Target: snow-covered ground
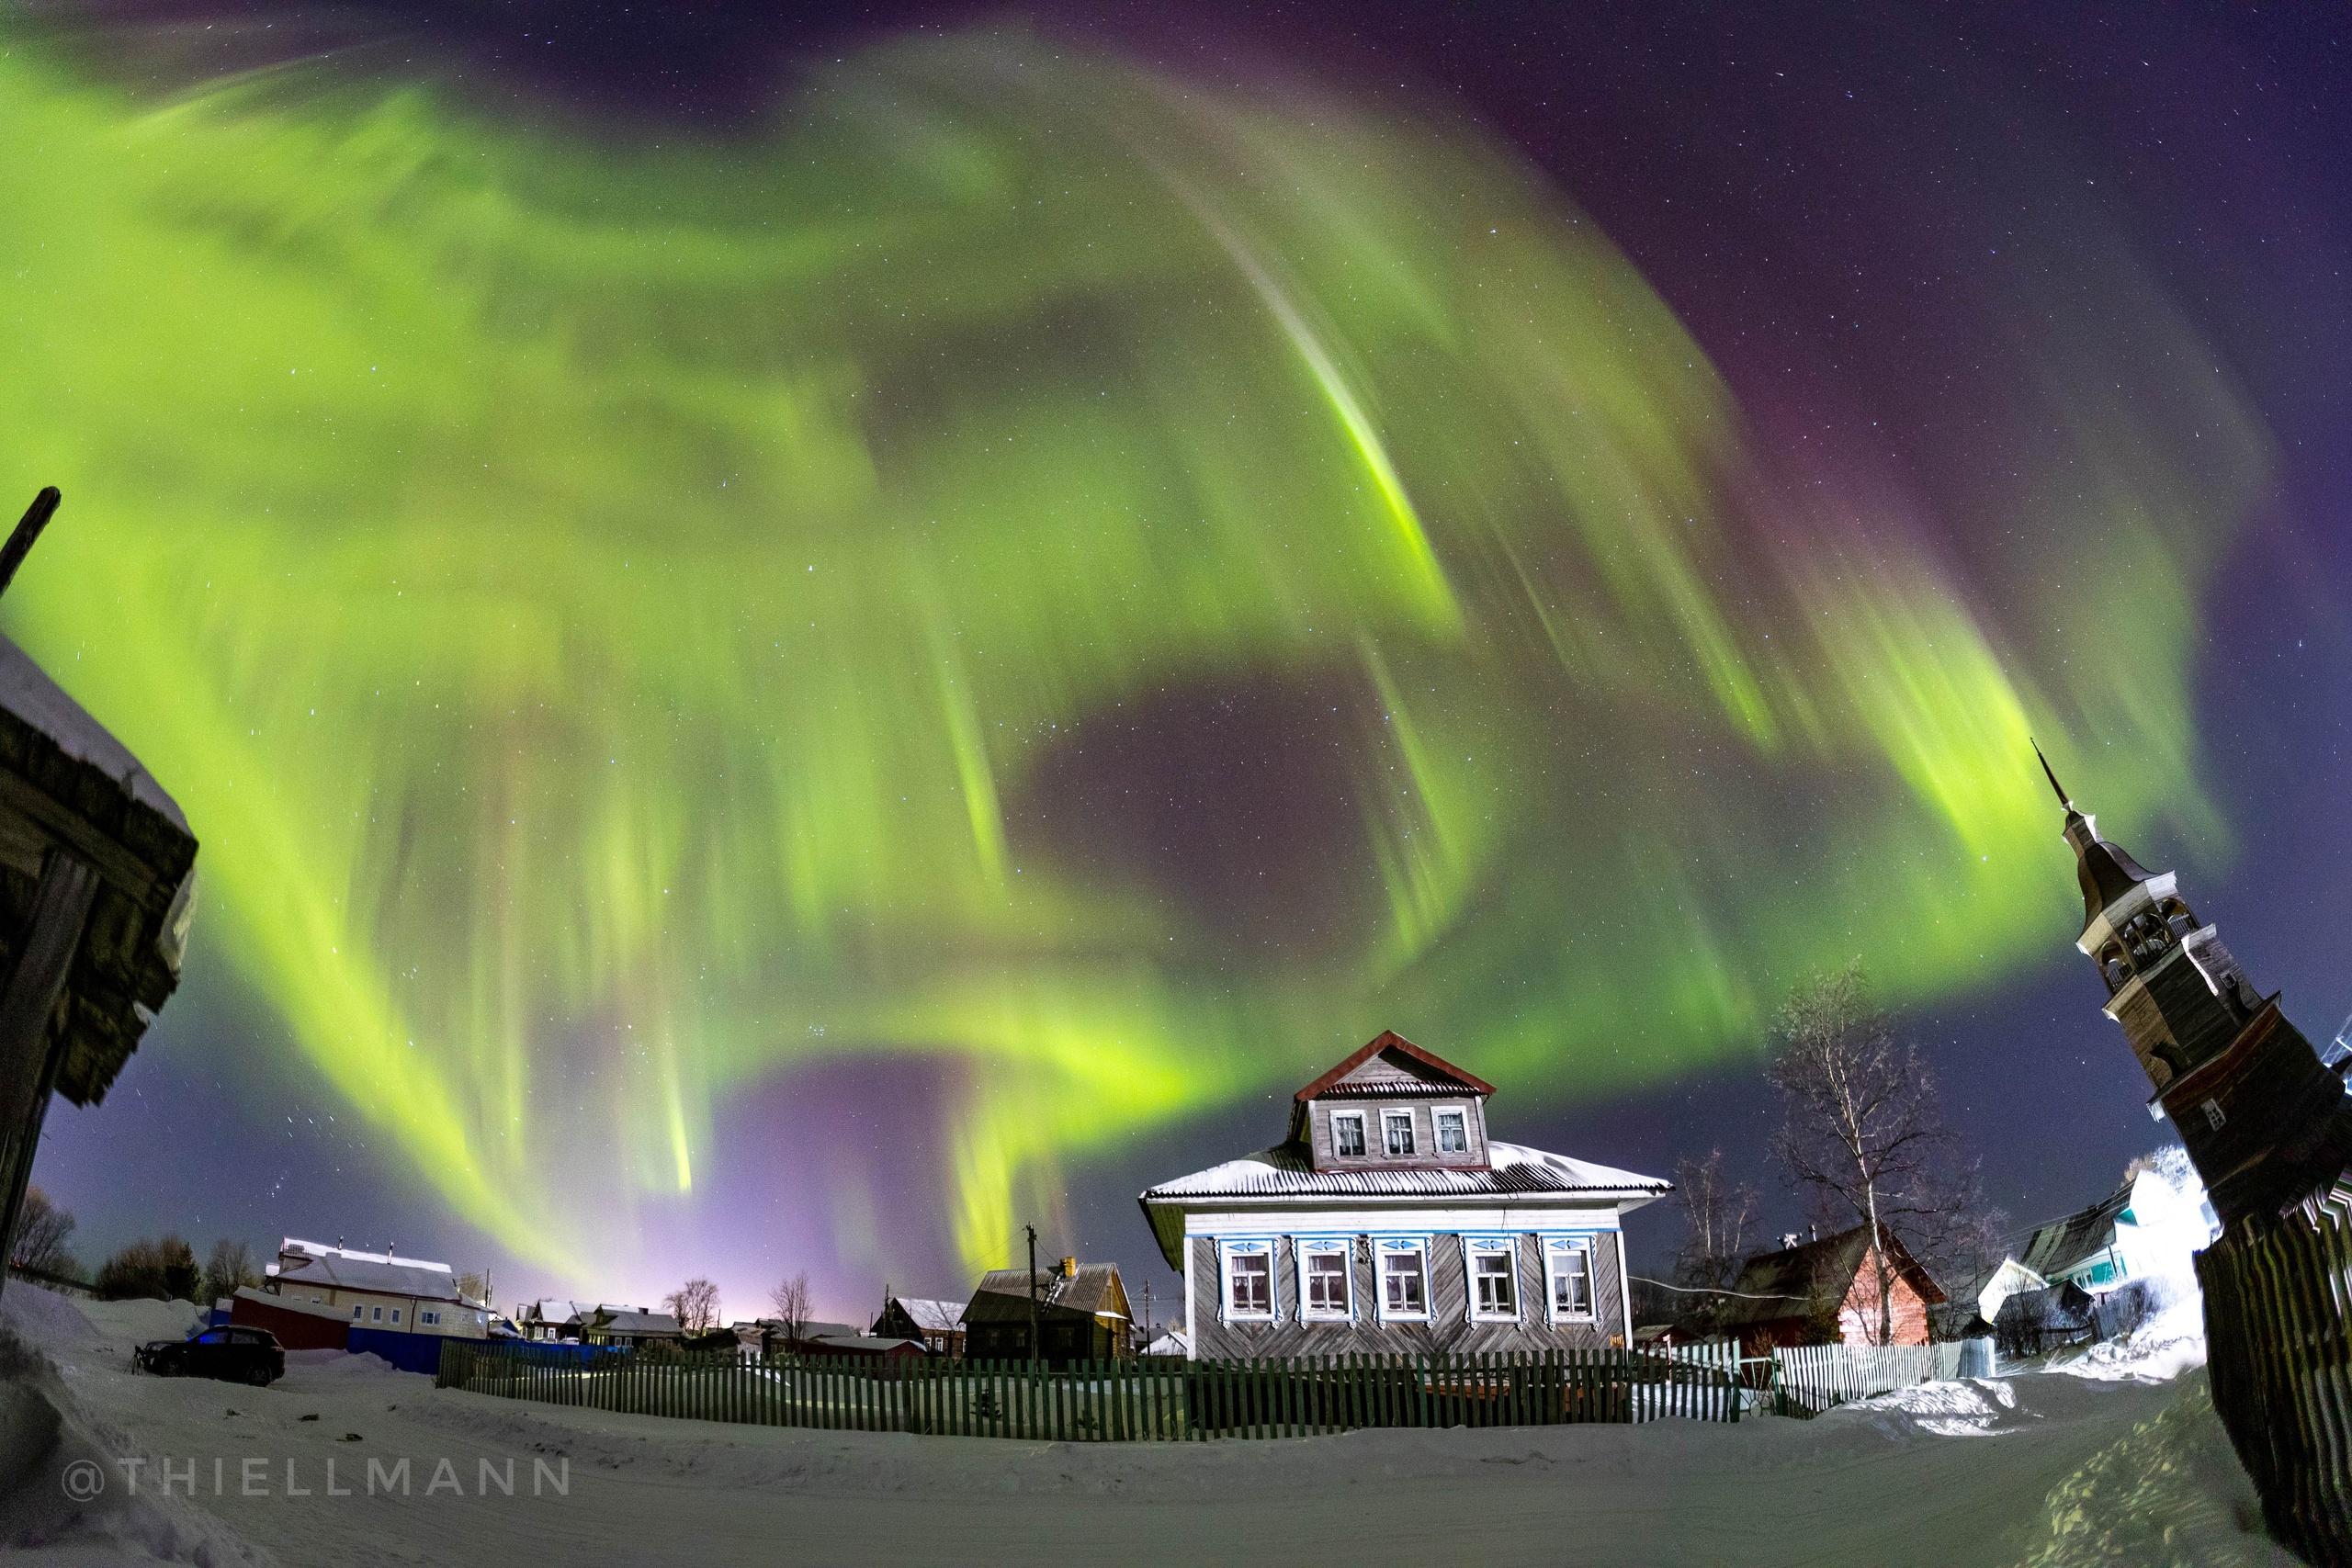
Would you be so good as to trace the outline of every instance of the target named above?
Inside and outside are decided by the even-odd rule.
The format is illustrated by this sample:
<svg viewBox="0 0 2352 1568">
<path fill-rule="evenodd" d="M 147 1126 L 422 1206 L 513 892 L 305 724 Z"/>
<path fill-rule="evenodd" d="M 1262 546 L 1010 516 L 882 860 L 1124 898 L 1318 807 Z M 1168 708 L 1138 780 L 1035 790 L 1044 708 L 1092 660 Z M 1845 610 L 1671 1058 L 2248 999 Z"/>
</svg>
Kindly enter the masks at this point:
<svg viewBox="0 0 2352 1568">
<path fill-rule="evenodd" d="M 1351 1558 L 1617 1564 L 2234 1564 L 2291 1562 L 2252 1529 L 2256 1505 L 2211 1412 L 2200 1370 L 2150 1328 L 2078 1368 L 1914 1389 L 1814 1419 L 1431 1432 L 1383 1431 L 1292 1440 L 1075 1445 L 754 1428 L 529 1404 L 447 1391 L 365 1358 L 300 1355 L 269 1390 L 133 1375 L 130 1346 L 185 1325 L 187 1306 L 81 1303 L 16 1284 L 0 1300 L 0 1544 L 32 1549 L 28 1561 L 318 1564 L 1224 1562 Z M 88 1504 L 63 1495 L 76 1461 L 98 1466 L 108 1484 Z M 53 1451 L 40 1410 L 57 1412 Z"/>
</svg>

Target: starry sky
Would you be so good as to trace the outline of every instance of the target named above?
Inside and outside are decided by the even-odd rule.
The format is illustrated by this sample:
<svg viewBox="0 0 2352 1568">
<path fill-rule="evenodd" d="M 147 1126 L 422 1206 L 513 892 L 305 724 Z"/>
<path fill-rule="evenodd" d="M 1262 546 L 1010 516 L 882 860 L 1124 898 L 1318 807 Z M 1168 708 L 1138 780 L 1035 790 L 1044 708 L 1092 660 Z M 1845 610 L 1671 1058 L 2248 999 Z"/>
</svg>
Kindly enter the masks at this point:
<svg viewBox="0 0 2352 1568">
<path fill-rule="evenodd" d="M 691 1272 L 713 1275 L 737 1315 L 799 1269 L 842 1316 L 897 1289 L 956 1297 L 1020 1232 L 1172 1289 L 1132 1201 L 1142 1185 L 1274 1140 L 1294 1088 L 1387 1027 L 1495 1081 L 1497 1135 L 1649 1171 L 1716 1144 L 1773 1192 L 1759 1059 L 1775 1001 L 1804 974 L 1857 957 L 1932 1057 L 1994 1199 L 2021 1225 L 2094 1200 L 2163 1130 L 2074 937 L 2080 904 L 2030 733 L 2107 831 L 2183 886 L 2315 1039 L 2346 1014 L 2352 447 L 2339 367 L 2352 355 L 2352 135 L 2339 17 L 2200 8 L 1432 6 L 663 6 L 120 3 L 22 6 L 0 26 L 1 479 L 69 498 L 0 620 L 174 790 L 204 842 L 189 977 L 103 1108 L 53 1114 L 35 1177 L 81 1216 L 87 1256 L 146 1231 L 346 1240 L 495 1270 L 495 1293 L 650 1301 Z M 1633 1223 L 1636 1268 L 1662 1262 L 1677 1225 L 1661 1211 Z"/>
</svg>

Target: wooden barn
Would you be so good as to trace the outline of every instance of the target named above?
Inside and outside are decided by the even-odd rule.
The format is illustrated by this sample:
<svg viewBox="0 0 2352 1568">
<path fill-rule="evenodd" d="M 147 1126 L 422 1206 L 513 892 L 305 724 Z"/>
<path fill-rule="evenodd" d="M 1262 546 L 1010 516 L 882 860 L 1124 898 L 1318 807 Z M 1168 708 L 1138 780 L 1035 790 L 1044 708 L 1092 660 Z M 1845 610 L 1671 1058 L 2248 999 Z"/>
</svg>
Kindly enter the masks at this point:
<svg viewBox="0 0 2352 1568">
<path fill-rule="evenodd" d="M 1379 1352 L 1501 1352 L 1629 1343 L 1632 1333 L 1621 1232 L 1622 1216 L 1670 1190 L 1665 1180 L 1489 1138 L 1486 1108 L 1492 1086 L 1393 1032 L 1384 1032 L 1295 1094 L 1287 1137 L 1276 1146 L 1151 1187 L 1139 1200 L 1165 1258 L 1183 1275 L 1190 1355 L 1208 1359 Z"/>
<path fill-rule="evenodd" d="M 1877 1343 L 1880 1305 L 1876 1258 L 1867 1225 L 1784 1247 L 1748 1258 L 1713 1325 L 1738 1337 L 1743 1355 L 1760 1355 L 1772 1347 L 1841 1342 L 1857 1347 Z M 1883 1239 L 1894 1271 L 1890 1292 L 1893 1345 L 1926 1345 L 1931 1338 L 1928 1309 L 1944 1302 L 1946 1295 L 1890 1231 Z"/>
<path fill-rule="evenodd" d="M 54 1093 L 79 1106 L 98 1103 L 135 1048 L 148 1022 L 176 988 L 188 926 L 197 843 L 181 811 L 133 755 L 85 713 L 13 643 L 0 637 L 0 1258 L 11 1246 L 49 1103 Z M 57 506 L 57 491 L 46 490 L 0 552 L 1 592 Z"/>
<path fill-rule="evenodd" d="M 1116 1266 L 1109 1264 L 1081 1264 L 1067 1257 L 1052 1269 L 1039 1270 L 1035 1277 L 1035 1358 L 1053 1365 L 1124 1357 L 1131 1353 L 1131 1308 Z M 1010 1269 L 986 1273 L 962 1314 L 967 1359 L 983 1361 L 1028 1359 L 1032 1353 L 1032 1275 L 1024 1269 Z"/>
<path fill-rule="evenodd" d="M 918 1341 L 926 1354 L 949 1359 L 962 1359 L 966 1341 L 962 1303 L 931 1299 L 905 1297 L 893 1294 L 887 1297 L 883 1310 L 869 1328 L 873 1336 Z"/>
</svg>

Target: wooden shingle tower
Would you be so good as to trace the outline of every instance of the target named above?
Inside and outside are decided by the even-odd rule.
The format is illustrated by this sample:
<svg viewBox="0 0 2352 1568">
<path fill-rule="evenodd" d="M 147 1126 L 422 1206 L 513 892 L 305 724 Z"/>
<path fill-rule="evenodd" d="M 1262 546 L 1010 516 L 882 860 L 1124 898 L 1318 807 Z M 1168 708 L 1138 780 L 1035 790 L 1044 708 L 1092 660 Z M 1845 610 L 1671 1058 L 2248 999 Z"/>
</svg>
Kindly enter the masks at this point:
<svg viewBox="0 0 2352 1568">
<path fill-rule="evenodd" d="M 2149 1110 L 2174 1122 L 2223 1224 L 2277 1215 L 2338 1180 L 2352 1163 L 2352 1102 L 2342 1081 L 2280 1010 L 2278 997 L 2259 995 L 2210 923 L 2201 922 L 2180 895 L 2173 872 L 2151 873 L 2121 847 L 2099 836 L 2095 820 L 2076 807 L 2037 748 L 2043 770 L 2064 811 L 2064 836 L 2075 853 L 2086 922 L 2075 945 L 2095 963 L 2108 993 L 2105 1012 L 2120 1024 L 2154 1090 Z"/>
</svg>

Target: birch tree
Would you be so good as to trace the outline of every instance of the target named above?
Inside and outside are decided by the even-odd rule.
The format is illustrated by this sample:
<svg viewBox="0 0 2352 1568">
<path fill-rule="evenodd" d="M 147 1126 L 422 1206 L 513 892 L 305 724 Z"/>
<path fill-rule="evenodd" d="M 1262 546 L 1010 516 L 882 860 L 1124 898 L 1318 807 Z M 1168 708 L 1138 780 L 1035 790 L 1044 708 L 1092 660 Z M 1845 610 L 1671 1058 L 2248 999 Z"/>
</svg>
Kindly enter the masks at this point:
<svg viewBox="0 0 2352 1568">
<path fill-rule="evenodd" d="M 1973 1168 L 1962 1160 L 1958 1141 L 1942 1120 L 1929 1064 L 1873 1004 L 1859 961 L 1801 984 L 1781 1009 L 1767 1077 L 1781 1099 L 1783 1119 L 1773 1145 L 1793 1183 L 1812 1195 L 1818 1209 L 1834 1219 L 1850 1214 L 1872 1237 L 1862 1296 L 1867 1331 L 1877 1344 L 1893 1339 L 1893 1289 L 1899 1273 L 1887 1241 L 1894 1237 L 1917 1260 L 1956 1261 L 1955 1251 L 1981 1225 Z"/>
</svg>

